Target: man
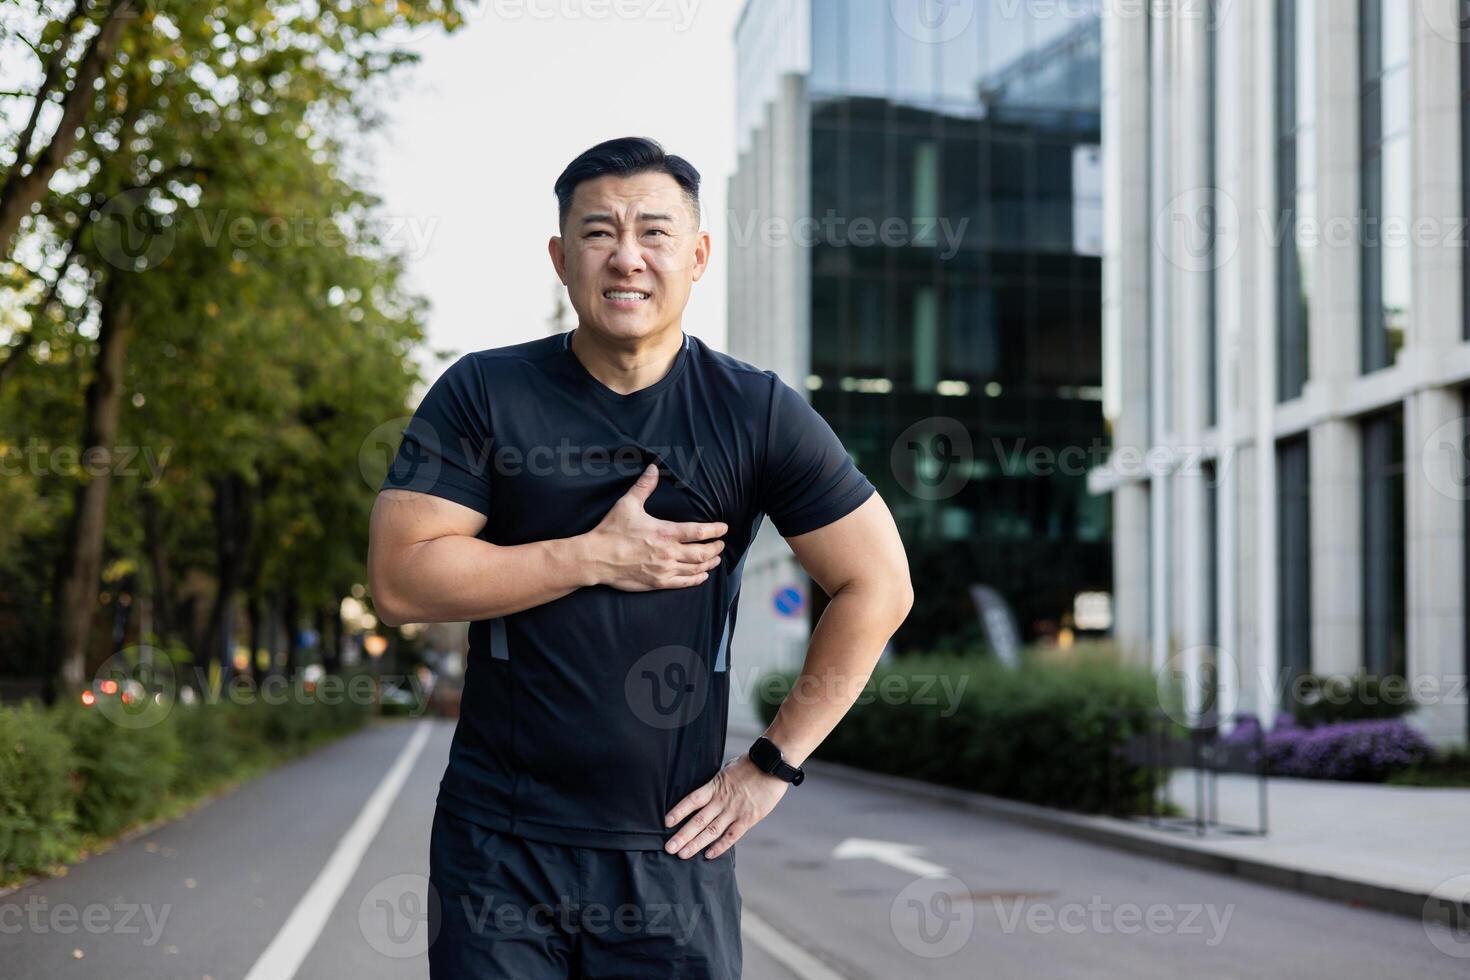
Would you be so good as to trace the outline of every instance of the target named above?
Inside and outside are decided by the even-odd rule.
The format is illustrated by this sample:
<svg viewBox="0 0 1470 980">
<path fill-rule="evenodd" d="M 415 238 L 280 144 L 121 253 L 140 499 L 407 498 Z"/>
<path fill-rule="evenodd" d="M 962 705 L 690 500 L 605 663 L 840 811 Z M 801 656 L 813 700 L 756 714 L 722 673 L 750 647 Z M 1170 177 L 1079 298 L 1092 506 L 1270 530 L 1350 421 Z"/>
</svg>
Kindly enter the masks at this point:
<svg viewBox="0 0 1470 980">
<path fill-rule="evenodd" d="M 374 603 L 382 622 L 471 621 L 469 662 L 459 721 L 439 796 L 431 843 L 432 977 L 739 977 L 741 958 L 734 844 L 803 777 L 799 767 L 851 706 L 912 601 L 907 561 L 890 513 L 821 417 L 779 377 L 714 351 L 681 329 L 686 300 L 710 261 L 711 237 L 700 229 L 698 172 L 651 140 L 628 138 L 601 143 L 574 159 L 555 184 L 561 234 L 549 240 L 550 257 L 578 316 L 577 328 L 554 337 L 464 356 L 431 387 L 412 421 L 372 514 L 369 566 Z M 832 597 L 811 638 L 801 696 L 789 697 L 760 741 L 723 767 L 733 629 L 743 560 L 767 515 L 812 578 Z"/>
</svg>

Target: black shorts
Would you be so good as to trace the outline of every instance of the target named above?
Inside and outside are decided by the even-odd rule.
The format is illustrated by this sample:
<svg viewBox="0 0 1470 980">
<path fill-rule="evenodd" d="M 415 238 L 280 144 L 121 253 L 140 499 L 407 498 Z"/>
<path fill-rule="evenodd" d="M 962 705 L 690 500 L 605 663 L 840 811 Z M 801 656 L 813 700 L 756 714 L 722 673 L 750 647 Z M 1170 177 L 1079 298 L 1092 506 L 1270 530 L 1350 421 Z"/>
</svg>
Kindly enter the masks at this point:
<svg viewBox="0 0 1470 980">
<path fill-rule="evenodd" d="M 686 861 L 660 850 L 626 851 L 563 845 L 530 840 L 477 825 L 439 807 L 434 817 L 430 853 L 429 965 L 432 980 L 572 978 L 664 978 L 734 980 L 741 975 L 740 896 L 735 880 L 735 847 L 713 860 L 698 855 Z"/>
</svg>

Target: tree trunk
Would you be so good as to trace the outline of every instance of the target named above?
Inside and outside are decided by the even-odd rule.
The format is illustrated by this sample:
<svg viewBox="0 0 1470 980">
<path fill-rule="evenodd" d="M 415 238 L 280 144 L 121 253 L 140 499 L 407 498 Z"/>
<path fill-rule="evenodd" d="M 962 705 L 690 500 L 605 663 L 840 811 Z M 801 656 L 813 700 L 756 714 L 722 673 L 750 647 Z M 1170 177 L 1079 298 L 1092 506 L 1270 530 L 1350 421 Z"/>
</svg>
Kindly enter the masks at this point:
<svg viewBox="0 0 1470 980">
<path fill-rule="evenodd" d="M 323 624 L 320 629 L 322 635 L 323 667 L 330 673 L 340 673 L 342 666 L 342 658 L 340 606 L 334 604 L 323 608 L 321 615 Z"/>
<path fill-rule="evenodd" d="M 216 594 L 210 617 L 207 633 L 211 656 L 219 660 L 221 684 L 227 680 L 232 666 L 232 654 L 234 601 L 246 572 L 244 550 L 252 532 L 254 501 L 250 486 L 237 474 L 231 473 L 215 480 L 216 556 Z"/>
<path fill-rule="evenodd" d="M 112 455 L 120 413 L 122 378 L 132 327 L 130 306 L 123 296 L 118 275 L 109 278 L 102 300 L 95 372 L 86 390 L 82 461 L 85 472 L 74 494 L 74 503 L 54 597 L 53 632 L 62 688 L 69 693 L 79 690 L 85 682 L 88 641 L 98 600 L 107 502 L 111 481 Z"/>
<path fill-rule="evenodd" d="M 295 592 L 287 592 L 283 606 L 283 616 L 286 634 L 286 650 L 285 673 L 288 678 L 294 679 L 299 657 L 298 635 L 299 619 L 299 603 Z"/>
<path fill-rule="evenodd" d="M 173 643 L 176 638 L 174 591 L 168 558 L 167 546 L 159 518 L 157 501 L 154 495 L 145 489 L 140 492 L 146 549 L 148 556 L 152 583 L 154 614 L 154 631 L 162 645 Z"/>
<path fill-rule="evenodd" d="M 251 594 L 248 603 L 250 624 L 249 635 L 249 648 L 250 652 L 249 667 L 253 679 L 258 687 L 264 678 L 265 670 L 260 666 L 259 655 L 263 638 L 268 629 L 268 624 L 264 615 L 264 604 L 258 594 Z"/>
<path fill-rule="evenodd" d="M 267 596 L 265 613 L 266 621 L 266 642 L 268 658 L 267 666 L 264 673 L 268 675 L 276 672 L 279 668 L 279 654 L 281 647 L 281 622 L 280 611 L 281 603 L 279 593 L 272 592 Z"/>
</svg>

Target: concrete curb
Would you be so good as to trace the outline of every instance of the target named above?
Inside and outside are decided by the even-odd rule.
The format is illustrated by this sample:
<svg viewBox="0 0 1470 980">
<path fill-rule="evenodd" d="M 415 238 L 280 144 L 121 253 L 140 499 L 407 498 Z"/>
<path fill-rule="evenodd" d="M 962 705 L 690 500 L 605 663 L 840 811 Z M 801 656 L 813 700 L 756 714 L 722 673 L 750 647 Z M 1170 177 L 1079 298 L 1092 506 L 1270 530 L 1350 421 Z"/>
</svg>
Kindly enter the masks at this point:
<svg viewBox="0 0 1470 980">
<path fill-rule="evenodd" d="M 923 798 L 947 805 L 1147 856 L 1316 896 L 1420 919 L 1454 925 L 1460 921 L 1452 902 L 1415 891 L 1338 875 L 1323 870 L 1291 866 L 1194 846 L 1180 839 L 1115 818 L 1078 814 L 857 768 L 824 760 L 808 760 L 804 767 L 811 775 Z"/>
</svg>

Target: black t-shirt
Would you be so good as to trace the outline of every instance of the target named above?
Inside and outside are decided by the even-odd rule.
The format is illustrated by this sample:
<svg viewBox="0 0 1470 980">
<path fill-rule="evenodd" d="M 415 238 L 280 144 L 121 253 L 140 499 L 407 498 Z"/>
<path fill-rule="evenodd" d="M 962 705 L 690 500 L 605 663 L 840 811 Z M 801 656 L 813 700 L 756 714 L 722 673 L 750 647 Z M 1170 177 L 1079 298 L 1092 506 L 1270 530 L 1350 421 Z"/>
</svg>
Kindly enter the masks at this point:
<svg viewBox="0 0 1470 980">
<path fill-rule="evenodd" d="M 688 336 L 665 377 L 629 395 L 618 394 L 593 377 L 570 350 L 570 333 L 465 355 L 430 388 L 411 422 L 383 487 L 437 494 L 487 515 L 480 538 L 503 546 L 566 537 L 592 530 L 650 462 L 659 463 L 660 479 L 645 507 L 650 515 L 670 521 L 725 522 L 729 528 L 720 563 L 699 586 L 641 592 L 589 586 L 525 611 L 472 624 L 461 712 L 439 798 L 440 806 L 494 829 L 544 841 L 628 850 L 661 848 L 674 831 L 662 826 L 666 811 L 717 773 L 724 755 L 733 633 L 743 560 L 765 514 L 787 538 L 813 530 L 847 515 L 875 491 L 824 420 L 776 374 L 749 366 Z"/>
</svg>

